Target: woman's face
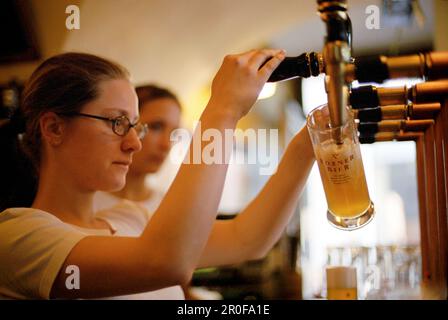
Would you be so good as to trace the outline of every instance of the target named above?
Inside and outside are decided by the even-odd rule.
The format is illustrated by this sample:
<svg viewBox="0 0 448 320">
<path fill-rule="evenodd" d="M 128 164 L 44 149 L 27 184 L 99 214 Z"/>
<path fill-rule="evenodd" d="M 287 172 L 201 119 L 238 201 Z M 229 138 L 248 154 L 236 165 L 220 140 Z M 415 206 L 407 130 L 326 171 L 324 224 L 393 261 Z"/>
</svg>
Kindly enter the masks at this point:
<svg viewBox="0 0 448 320">
<path fill-rule="evenodd" d="M 172 144 L 170 140 L 170 136 L 173 130 L 178 129 L 181 115 L 180 107 L 175 99 L 167 98 L 160 98 L 144 103 L 140 109 L 140 121 L 147 124 L 149 130 L 142 142 L 143 149 L 134 155 L 134 160 L 130 168 L 129 174 L 140 175 L 157 172 L 169 153 Z"/>
<path fill-rule="evenodd" d="M 128 170 L 134 153 L 141 149 L 141 143 L 134 128 L 124 136 L 119 136 L 112 131 L 112 123 L 108 121 L 84 117 L 73 117 L 67 123 L 67 134 L 58 151 L 58 155 L 70 178 L 83 190 L 92 191 L 100 190 L 109 191 L 115 191 L 124 187 Z M 138 120 L 138 100 L 133 86 L 128 80 L 120 79 L 103 81 L 99 86 L 99 95 L 97 99 L 86 104 L 80 111 L 82 113 L 106 117 L 117 117 L 125 114 L 133 124 Z"/>
</svg>

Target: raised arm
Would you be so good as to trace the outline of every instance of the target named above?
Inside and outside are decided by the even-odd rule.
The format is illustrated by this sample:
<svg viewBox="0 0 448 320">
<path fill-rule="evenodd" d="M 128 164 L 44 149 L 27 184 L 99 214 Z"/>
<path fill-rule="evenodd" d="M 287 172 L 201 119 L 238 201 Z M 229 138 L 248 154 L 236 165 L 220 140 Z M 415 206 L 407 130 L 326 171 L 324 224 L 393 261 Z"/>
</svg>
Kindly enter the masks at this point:
<svg viewBox="0 0 448 320">
<path fill-rule="evenodd" d="M 80 241 L 69 254 L 53 286 L 52 297 L 64 298 L 113 296 L 154 290 L 173 285 L 187 282 L 198 263 L 210 233 L 216 214 L 227 169 L 227 164 L 183 164 L 160 206 L 141 236 L 137 238 L 103 237 L 87 237 Z M 218 130 L 224 137 L 224 130 L 235 128 L 237 121 L 248 112 L 255 101 L 262 87 L 272 72 L 284 57 L 284 53 L 277 50 L 255 50 L 244 54 L 227 56 L 213 81 L 211 99 L 200 119 L 202 130 L 213 129 Z M 63 271 L 67 265 L 78 265 L 81 276 L 81 288 L 77 290 L 66 290 L 65 285 L 66 275 Z M 197 152 L 191 143 L 190 154 Z M 202 142 L 200 152 L 204 148 L 206 144 Z M 267 64 L 262 64 L 271 57 Z"/>
<path fill-rule="evenodd" d="M 303 189 L 314 161 L 314 155 L 309 135 L 306 127 L 303 127 L 288 146 L 275 174 L 271 177 L 258 195 L 235 219 L 229 220 L 217 221 L 214 226 L 209 240 L 200 261 L 199 267 L 225 265 L 264 257 L 280 237 L 285 227 L 297 205 L 300 194 Z"/>
</svg>

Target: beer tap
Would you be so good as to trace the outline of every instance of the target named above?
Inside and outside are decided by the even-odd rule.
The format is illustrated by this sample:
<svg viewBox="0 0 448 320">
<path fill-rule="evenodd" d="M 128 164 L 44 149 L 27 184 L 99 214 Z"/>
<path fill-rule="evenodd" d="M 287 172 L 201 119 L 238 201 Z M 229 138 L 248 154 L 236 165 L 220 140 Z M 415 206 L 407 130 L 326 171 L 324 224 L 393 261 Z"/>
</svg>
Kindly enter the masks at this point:
<svg viewBox="0 0 448 320">
<path fill-rule="evenodd" d="M 391 79 L 412 77 L 426 80 L 436 80 L 448 78 L 448 51 L 442 51 L 438 52 L 428 52 L 402 56 L 390 57 L 382 55 L 369 56 L 356 58 L 355 63 L 348 66 L 346 74 L 346 80 L 349 81 L 357 80 L 361 83 L 366 82 L 371 82 L 382 83 L 386 80 Z"/>
<path fill-rule="evenodd" d="M 349 88 L 346 79 L 346 74 L 347 66 L 352 63 L 351 52 L 351 22 L 347 13 L 347 7 L 346 0 L 332 1 L 334 0 L 317 0 L 319 10 L 321 19 L 325 22 L 327 33 L 323 50 L 323 58 L 325 65 L 325 86 L 328 97 L 328 105 L 331 127 L 336 128 L 341 128 L 347 122 L 347 111 Z M 333 137 L 338 144 L 343 144 L 341 131 L 336 130 L 335 136 Z"/>
</svg>

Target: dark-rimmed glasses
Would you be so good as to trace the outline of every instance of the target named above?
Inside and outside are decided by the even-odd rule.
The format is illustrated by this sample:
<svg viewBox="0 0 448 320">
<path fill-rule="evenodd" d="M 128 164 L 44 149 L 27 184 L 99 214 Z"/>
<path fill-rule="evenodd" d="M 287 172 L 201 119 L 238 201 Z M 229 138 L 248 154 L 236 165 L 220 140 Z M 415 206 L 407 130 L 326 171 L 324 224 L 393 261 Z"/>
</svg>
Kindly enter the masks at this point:
<svg viewBox="0 0 448 320">
<path fill-rule="evenodd" d="M 115 117 L 106 117 L 89 114 L 83 113 L 62 113 L 61 116 L 68 116 L 70 117 L 74 116 L 78 116 L 87 117 L 100 120 L 107 121 L 112 123 L 112 131 L 119 136 L 126 136 L 132 127 L 136 130 L 139 139 L 143 139 L 148 132 L 148 128 L 147 124 L 145 124 L 138 122 L 132 123 L 127 116 L 123 115 Z"/>
</svg>

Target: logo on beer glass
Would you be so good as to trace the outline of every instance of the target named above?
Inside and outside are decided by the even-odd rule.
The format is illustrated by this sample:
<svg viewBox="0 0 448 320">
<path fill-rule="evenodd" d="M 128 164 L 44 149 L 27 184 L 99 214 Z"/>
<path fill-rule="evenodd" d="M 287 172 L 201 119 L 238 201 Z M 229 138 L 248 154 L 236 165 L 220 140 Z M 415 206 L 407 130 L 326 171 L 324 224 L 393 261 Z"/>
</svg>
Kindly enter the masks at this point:
<svg viewBox="0 0 448 320">
<path fill-rule="evenodd" d="M 332 182 L 336 184 L 345 183 L 350 180 L 350 173 L 352 165 L 354 158 L 353 154 L 348 155 L 347 157 L 341 158 L 339 154 L 331 154 L 332 159 L 319 159 L 322 166 L 324 166 L 327 171 Z"/>
</svg>

